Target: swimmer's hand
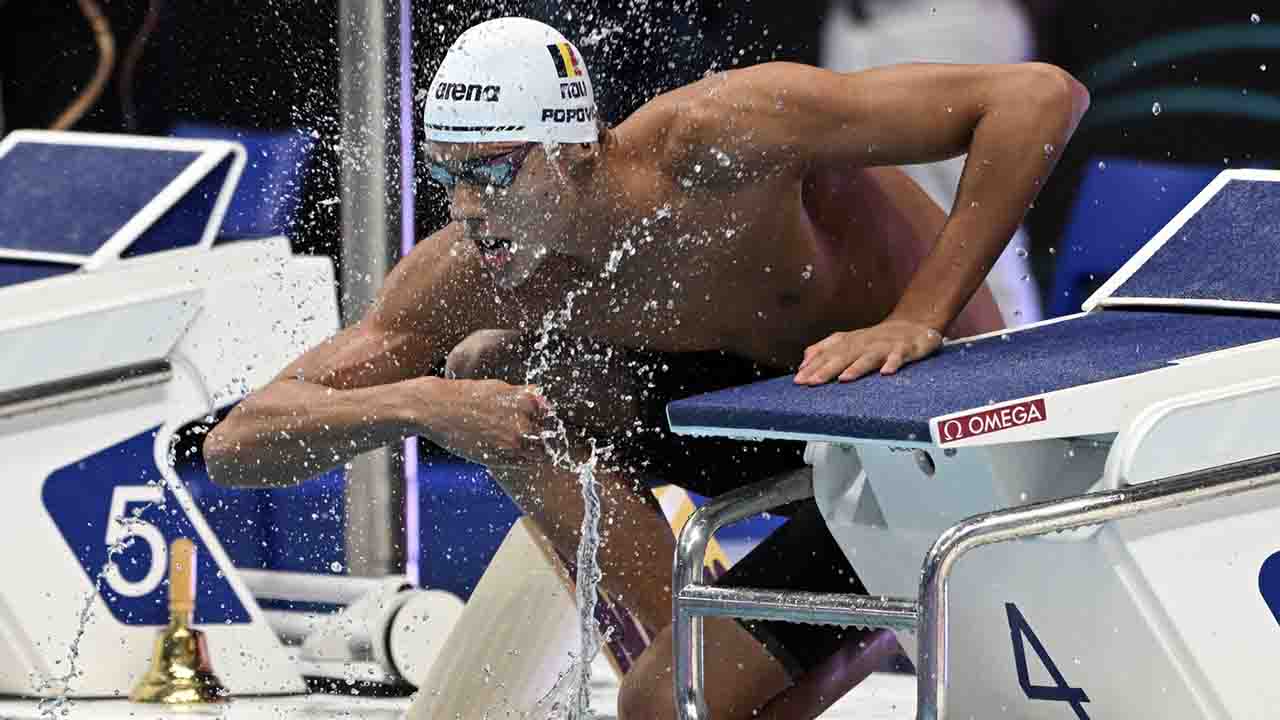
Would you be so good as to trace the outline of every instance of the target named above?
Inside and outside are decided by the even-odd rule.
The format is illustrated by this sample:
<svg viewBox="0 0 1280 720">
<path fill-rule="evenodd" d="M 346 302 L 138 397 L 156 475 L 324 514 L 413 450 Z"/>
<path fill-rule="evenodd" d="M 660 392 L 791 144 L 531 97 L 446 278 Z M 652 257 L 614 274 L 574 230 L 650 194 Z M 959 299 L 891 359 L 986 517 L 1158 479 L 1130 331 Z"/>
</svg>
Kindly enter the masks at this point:
<svg viewBox="0 0 1280 720">
<path fill-rule="evenodd" d="M 513 385 L 497 380 L 481 380 L 448 380 L 449 390 L 446 402 L 440 402 L 439 395 L 431 394 L 430 420 L 423 423 L 422 434 L 450 452 L 477 463 L 497 466 L 522 464 L 545 457 L 543 435 L 555 428 L 554 410 L 537 386 L 529 385 Z"/>
<path fill-rule="evenodd" d="M 865 329 L 836 333 L 804 350 L 804 359 L 794 379 L 795 384 L 820 385 L 838 377 L 840 382 L 848 382 L 863 376 L 878 368 L 882 375 L 894 374 L 905 364 L 924 358 L 936 351 L 942 345 L 942 335 L 932 328 L 910 320 L 895 319 L 891 317 L 880 324 Z"/>
</svg>

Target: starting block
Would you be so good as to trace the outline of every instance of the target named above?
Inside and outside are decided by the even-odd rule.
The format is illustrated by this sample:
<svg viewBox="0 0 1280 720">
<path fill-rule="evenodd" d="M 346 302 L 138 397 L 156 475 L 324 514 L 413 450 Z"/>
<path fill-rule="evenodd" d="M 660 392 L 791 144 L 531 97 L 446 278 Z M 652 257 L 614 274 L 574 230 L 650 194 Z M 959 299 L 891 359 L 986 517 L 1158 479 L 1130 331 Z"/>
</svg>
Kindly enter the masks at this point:
<svg viewBox="0 0 1280 720">
<path fill-rule="evenodd" d="M 782 378 L 674 402 L 667 411 L 675 432 L 744 438 L 805 440 L 814 479 L 746 488 L 703 507 L 682 532 L 676 563 L 676 698 L 681 718 L 707 718 L 702 696 L 701 616 L 719 615 L 892 628 L 918 667 L 917 718 L 1015 717 L 1034 720 L 1140 717 L 1203 719 L 1270 717 L 1280 705 L 1280 690 L 1269 677 L 1280 658 L 1280 439 L 1271 429 L 1280 421 L 1280 277 L 1272 260 L 1280 253 L 1280 172 L 1227 170 L 1214 180 L 1085 303 L 1084 312 L 1011 331 L 948 342 L 937 355 L 890 375 L 808 389 Z M 705 542 L 723 524 L 812 494 L 833 533 L 873 597 L 710 588 L 697 575 Z"/>
<path fill-rule="evenodd" d="M 212 247 L 213 237 L 244 161 L 244 151 L 233 143 L 64 133 L 14 132 L 0 144 L 0 372 L 0 451 L 5 459 L 6 497 L 0 508 L 0 535 L 6 547 L 0 565 L 0 696 L 55 698 L 125 697 L 147 669 L 157 629 L 167 624 L 168 546 L 179 536 L 195 542 L 198 560 L 194 620 L 207 635 L 213 665 L 232 695 L 299 693 L 307 689 L 294 652 L 284 645 L 252 592 L 249 580 L 233 566 L 174 469 L 173 444 L 182 429 L 225 408 L 273 377 L 291 359 L 337 330 L 338 316 L 330 261 L 293 255 L 284 237 Z"/>
</svg>

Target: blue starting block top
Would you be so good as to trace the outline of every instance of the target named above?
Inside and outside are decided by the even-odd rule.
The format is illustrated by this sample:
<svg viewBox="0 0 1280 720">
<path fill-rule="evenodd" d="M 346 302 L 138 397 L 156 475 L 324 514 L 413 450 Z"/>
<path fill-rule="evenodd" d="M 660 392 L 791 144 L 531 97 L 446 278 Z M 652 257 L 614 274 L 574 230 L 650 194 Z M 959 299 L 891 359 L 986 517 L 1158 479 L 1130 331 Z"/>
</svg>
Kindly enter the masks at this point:
<svg viewBox="0 0 1280 720">
<path fill-rule="evenodd" d="M 1006 334 L 950 344 L 928 360 L 906 366 L 893 376 L 871 375 L 850 383 L 834 383 L 813 387 L 795 385 L 792 375 L 675 401 L 668 405 L 668 421 L 675 432 L 751 437 L 862 438 L 909 441 L 929 441 L 929 419 L 961 411 L 1159 369 L 1182 358 L 1280 337 L 1280 317 L 1258 317 L 1167 312 L 1095 312 Z"/>
<path fill-rule="evenodd" d="M 789 376 L 676 401 L 668 405 L 668 420 L 674 432 L 749 438 L 831 439 L 850 438 L 929 442 L 931 418 L 1153 371 L 1194 356 L 1280 337 L 1280 214 L 1280 171 L 1230 171 L 1221 175 L 1090 300 L 1096 311 L 1006 333 L 947 344 L 935 357 L 907 366 L 892 376 L 871 375 L 854 382 L 811 387 L 795 385 Z"/>
<path fill-rule="evenodd" d="M 211 244 L 244 163 L 244 151 L 233 143 L 84 133 L 17 131 L 0 141 L 0 279 L 8 285 L 159 250 Z"/>
<path fill-rule="evenodd" d="M 1280 264 L 1274 261 L 1280 254 L 1280 174 L 1275 171 L 1227 171 L 1217 177 L 1099 290 L 1086 307 L 1118 307 L 1124 305 L 1199 307 L 1274 312 L 1280 303 Z"/>
</svg>

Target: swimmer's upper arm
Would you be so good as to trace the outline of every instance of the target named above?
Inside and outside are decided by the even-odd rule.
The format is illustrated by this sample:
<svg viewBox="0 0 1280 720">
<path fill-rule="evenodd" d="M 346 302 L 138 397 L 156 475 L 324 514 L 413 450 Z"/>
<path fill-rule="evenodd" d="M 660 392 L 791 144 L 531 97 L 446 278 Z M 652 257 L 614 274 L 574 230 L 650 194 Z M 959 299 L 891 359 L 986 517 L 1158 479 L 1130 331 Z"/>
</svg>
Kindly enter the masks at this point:
<svg viewBox="0 0 1280 720">
<path fill-rule="evenodd" d="M 341 390 L 387 384 L 431 373 L 458 342 L 477 329 L 507 326 L 513 319 L 503 316 L 504 303 L 477 302 L 477 293 L 492 285 L 476 260 L 471 245 L 458 243 L 459 228 L 452 223 L 421 242 L 390 271 L 373 305 L 362 319 L 303 354 L 280 373 L 277 379 L 299 378 Z"/>
<path fill-rule="evenodd" d="M 898 65 L 845 74 L 793 63 L 770 63 L 711 77 L 688 87 L 671 98 L 676 129 L 670 134 L 684 154 L 699 157 L 717 151 L 729 153 L 747 165 L 804 166 L 811 162 L 839 162 L 862 166 L 907 164 L 940 160 L 965 153 L 982 116 L 992 112 L 1033 112 L 1073 130 L 1088 104 L 1088 92 L 1064 70 L 1038 62 L 1013 65 Z"/>
</svg>

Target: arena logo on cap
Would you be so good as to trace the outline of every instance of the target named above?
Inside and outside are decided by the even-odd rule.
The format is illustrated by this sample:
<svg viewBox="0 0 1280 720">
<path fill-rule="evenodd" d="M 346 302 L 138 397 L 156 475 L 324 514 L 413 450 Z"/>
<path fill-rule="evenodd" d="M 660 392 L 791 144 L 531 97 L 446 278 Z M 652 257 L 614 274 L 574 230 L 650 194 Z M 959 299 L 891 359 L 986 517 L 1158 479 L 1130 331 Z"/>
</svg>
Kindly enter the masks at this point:
<svg viewBox="0 0 1280 720">
<path fill-rule="evenodd" d="M 955 418 L 939 421 L 938 430 L 941 443 L 946 443 L 1041 422 L 1047 419 L 1045 402 L 1043 398 L 986 410 Z"/>
<path fill-rule="evenodd" d="M 546 46 L 553 60 L 559 78 L 575 78 L 583 75 L 582 66 L 572 46 L 567 43 L 558 43 Z"/>
<path fill-rule="evenodd" d="M 437 86 L 434 98 L 442 100 L 499 102 L 500 86 L 461 83 L 441 82 Z"/>
</svg>

